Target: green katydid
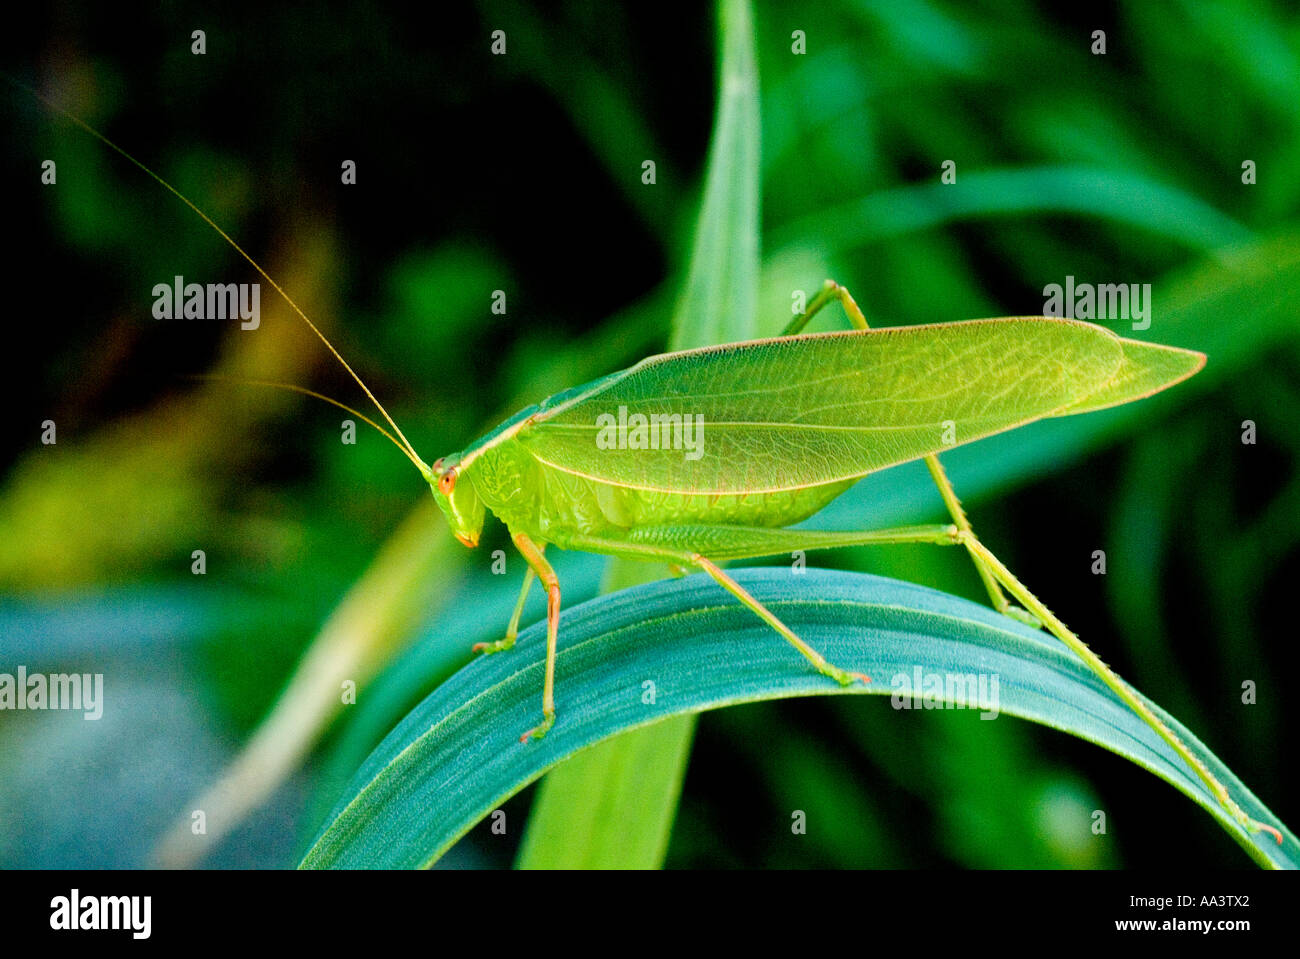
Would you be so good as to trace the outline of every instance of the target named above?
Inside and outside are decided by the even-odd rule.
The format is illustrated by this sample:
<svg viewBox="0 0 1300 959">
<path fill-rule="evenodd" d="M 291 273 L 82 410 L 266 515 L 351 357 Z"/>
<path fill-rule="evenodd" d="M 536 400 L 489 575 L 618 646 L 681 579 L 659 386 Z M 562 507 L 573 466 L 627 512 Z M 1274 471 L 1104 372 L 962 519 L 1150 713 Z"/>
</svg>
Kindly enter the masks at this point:
<svg viewBox="0 0 1300 959">
<path fill-rule="evenodd" d="M 359 376 L 294 300 L 220 227 L 169 183 L 87 124 L 39 98 L 158 181 L 215 230 L 275 289 L 361 388 L 391 430 L 345 405 L 299 386 L 273 384 L 317 397 L 349 411 L 384 434 L 420 471 L 460 543 L 477 546 L 488 510 L 504 523 L 527 566 L 521 593 L 502 639 L 474 649 L 490 654 L 513 647 L 526 596 L 536 578 L 547 591 L 547 642 L 541 723 L 520 737 L 523 742 L 544 736 L 556 720 L 554 688 L 561 586 L 544 553 L 547 545 L 701 569 L 773 628 L 830 679 L 845 685 L 870 678 L 828 662 L 730 577 L 718 563 L 813 549 L 894 543 L 926 543 L 964 547 L 998 611 L 1047 628 L 1168 743 L 1244 827 L 1283 838 L 1277 830 L 1248 816 L 1213 775 L 1131 689 L 978 540 L 936 455 L 943 450 L 1044 418 L 1093 411 L 1147 397 L 1196 373 L 1206 361 L 1201 353 L 1124 339 L 1092 323 L 1044 317 L 1016 317 L 872 330 L 846 289 L 830 280 L 778 338 L 659 355 L 523 410 L 461 451 L 427 464 Z M 951 524 L 840 532 L 792 529 L 871 472 L 923 458 L 952 520 Z M 832 300 L 840 301 L 855 329 L 837 333 L 801 334 L 809 319 Z M 630 424 L 637 442 L 602 443 L 615 419 Z M 683 448 L 691 423 L 698 430 L 689 449 Z"/>
</svg>

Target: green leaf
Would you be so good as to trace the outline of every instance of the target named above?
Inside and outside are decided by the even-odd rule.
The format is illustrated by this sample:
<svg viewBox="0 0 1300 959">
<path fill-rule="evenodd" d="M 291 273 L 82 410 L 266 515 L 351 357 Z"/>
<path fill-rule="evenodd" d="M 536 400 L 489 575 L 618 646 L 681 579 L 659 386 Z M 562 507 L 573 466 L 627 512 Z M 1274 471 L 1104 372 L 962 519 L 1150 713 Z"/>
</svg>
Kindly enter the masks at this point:
<svg viewBox="0 0 1300 959">
<path fill-rule="evenodd" d="M 923 587 L 860 574 L 811 569 L 797 578 L 786 569 L 738 570 L 740 583 L 834 663 L 873 675 L 871 686 L 842 687 L 813 671 L 798 653 L 704 575 L 628 589 L 572 608 L 562 615 L 557 673 L 558 720 L 541 743 L 520 744 L 519 735 L 534 723 L 546 641 L 542 623 L 522 632 L 514 652 L 473 661 L 423 701 L 370 756 L 303 860 L 303 867 L 427 867 L 486 814 L 561 760 L 610 736 L 678 716 L 745 702 L 805 695 L 891 694 L 895 677 L 924 672 L 998 676 L 1000 713 L 1027 718 L 1096 743 L 1156 773 L 1211 813 L 1258 863 L 1294 869 L 1300 862 L 1298 839 L 1197 739 L 1154 704 L 1152 708 L 1223 783 L 1247 813 L 1284 831 L 1285 844 L 1247 833 L 1225 812 L 1165 743 L 1056 640 L 977 605 Z M 655 682 L 654 702 L 645 702 L 642 683 Z"/>
</svg>

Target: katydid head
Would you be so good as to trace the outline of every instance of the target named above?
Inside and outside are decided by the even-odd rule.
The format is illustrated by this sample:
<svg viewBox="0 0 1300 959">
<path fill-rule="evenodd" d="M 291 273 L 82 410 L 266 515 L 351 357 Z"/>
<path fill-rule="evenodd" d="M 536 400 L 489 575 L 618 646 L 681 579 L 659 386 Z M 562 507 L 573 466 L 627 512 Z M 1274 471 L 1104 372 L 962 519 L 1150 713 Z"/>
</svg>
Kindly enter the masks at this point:
<svg viewBox="0 0 1300 959">
<path fill-rule="evenodd" d="M 471 481 L 459 481 L 459 465 L 457 457 L 443 457 L 434 463 L 429 475 L 429 482 L 437 503 L 447 519 L 453 533 L 462 544 L 471 548 L 477 546 L 485 519 L 485 507 Z"/>
</svg>

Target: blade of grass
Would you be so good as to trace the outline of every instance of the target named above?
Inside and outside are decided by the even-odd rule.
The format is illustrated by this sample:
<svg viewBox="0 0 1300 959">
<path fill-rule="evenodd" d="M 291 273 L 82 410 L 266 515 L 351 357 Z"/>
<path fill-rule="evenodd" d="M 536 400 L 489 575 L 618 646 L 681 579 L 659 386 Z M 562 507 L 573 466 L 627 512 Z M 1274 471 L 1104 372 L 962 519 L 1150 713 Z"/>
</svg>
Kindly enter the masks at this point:
<svg viewBox="0 0 1300 959">
<path fill-rule="evenodd" d="M 598 869 L 652 868 L 663 864 L 695 727 L 695 716 L 687 715 L 619 735 L 570 758 L 545 778 L 539 789 L 515 868 Z M 555 823 L 563 823 L 562 830 L 551 827 Z"/>
<path fill-rule="evenodd" d="M 755 41 L 749 0 L 719 0 L 718 106 L 712 135 L 704 190 L 687 279 L 674 313 L 671 343 L 673 350 L 751 338 L 755 335 L 759 276 L 760 126 Z M 607 741 L 550 772 L 538 793 L 517 864 L 520 868 L 569 868 L 588 865 L 628 868 L 657 868 L 663 862 L 694 732 L 694 717 L 688 715 Z M 618 561 L 611 564 L 610 579 L 624 586 L 658 577 L 658 568 Z"/>
<path fill-rule="evenodd" d="M 162 839 L 155 854 L 159 864 L 169 869 L 194 865 L 250 812 L 258 807 L 305 757 L 324 728 L 343 707 L 340 689 L 347 680 L 362 686 L 402 646 L 415 622 L 431 606 L 440 605 L 453 580 L 447 574 L 460 560 L 460 552 L 443 537 L 430 537 L 427 532 L 434 522 L 432 505 L 426 502 L 410 514 L 360 580 L 349 591 L 314 640 L 274 707 L 233 762 L 191 807 L 207 811 L 207 832 L 194 834 L 188 813 L 179 818 Z"/>
<path fill-rule="evenodd" d="M 747 339 L 754 335 L 759 275 L 760 131 L 757 66 L 751 12 L 748 0 L 719 0 L 720 41 L 718 109 L 710 147 L 704 196 L 699 214 L 687 280 L 675 312 L 670 348 L 677 350 Z"/>
</svg>

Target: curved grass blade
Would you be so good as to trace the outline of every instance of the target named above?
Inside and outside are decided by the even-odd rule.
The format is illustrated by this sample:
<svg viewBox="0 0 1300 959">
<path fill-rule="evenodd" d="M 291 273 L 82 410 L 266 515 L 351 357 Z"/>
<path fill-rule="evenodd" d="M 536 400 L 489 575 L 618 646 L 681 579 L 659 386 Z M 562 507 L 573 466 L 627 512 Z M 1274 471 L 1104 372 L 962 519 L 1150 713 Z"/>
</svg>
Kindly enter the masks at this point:
<svg viewBox="0 0 1300 959">
<path fill-rule="evenodd" d="M 562 614 L 557 680 L 568 706 L 544 741 L 521 747 L 516 738 L 532 721 L 543 664 L 544 630 L 540 624 L 522 633 L 513 654 L 479 659 L 452 677 L 415 709 L 371 755 L 302 862 L 303 867 L 423 867 L 431 864 L 482 817 L 561 760 L 607 737 L 676 716 L 752 701 L 807 695 L 891 693 L 890 677 L 914 670 L 999 675 L 1000 711 L 1067 731 L 1130 759 L 1164 779 L 1206 809 L 1262 865 L 1278 868 L 1300 867 L 1300 842 L 1203 744 L 1157 706 L 1152 707 L 1220 779 L 1248 813 L 1283 830 L 1285 843 L 1245 833 L 1156 734 L 1112 695 L 1086 667 L 1052 638 L 969 602 L 916 585 L 859 574 L 812 569 L 795 581 L 787 569 L 737 570 L 736 577 L 752 594 L 834 661 L 875 676 L 871 687 L 841 687 L 808 669 L 801 657 L 703 575 L 638 587 L 591 601 Z M 657 684 L 653 704 L 643 701 L 645 681 Z"/>
</svg>

